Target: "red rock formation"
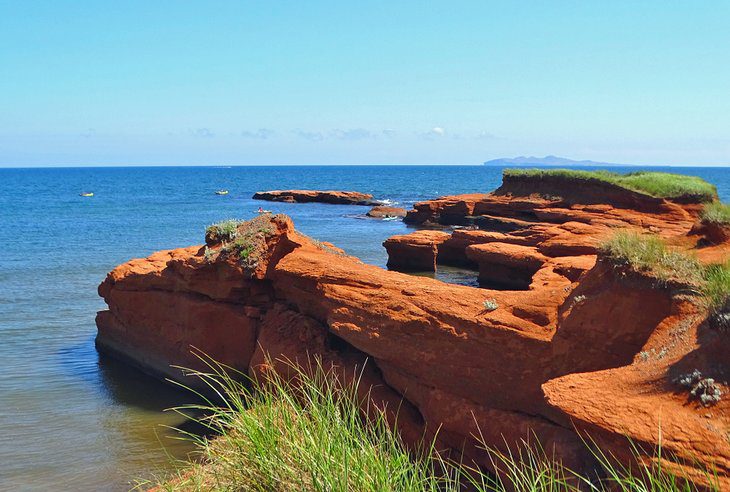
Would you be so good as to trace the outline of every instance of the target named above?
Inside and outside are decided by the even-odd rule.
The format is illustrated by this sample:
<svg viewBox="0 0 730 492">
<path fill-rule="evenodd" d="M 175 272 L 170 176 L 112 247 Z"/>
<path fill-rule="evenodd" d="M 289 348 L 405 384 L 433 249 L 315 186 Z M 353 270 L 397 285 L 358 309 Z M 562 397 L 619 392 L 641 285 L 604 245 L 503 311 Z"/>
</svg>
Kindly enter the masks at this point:
<svg viewBox="0 0 730 492">
<path fill-rule="evenodd" d="M 698 464 L 714 466 L 723 484 L 730 487 L 730 404 L 727 399 L 708 409 L 688 399 L 688 392 L 672 382 L 679 375 L 697 369 L 718 379 L 725 393 L 730 338 L 708 328 L 705 312 L 682 286 L 665 283 L 596 258 L 596 242 L 616 226 L 652 231 L 673 239 L 686 239 L 696 217 L 694 206 L 663 202 L 644 212 L 597 203 L 584 205 L 562 201 L 499 195 L 468 195 L 418 204 L 415 213 L 422 220 L 458 222 L 480 214 L 500 231 L 423 231 L 386 240 L 386 247 L 402 268 L 434 269 L 440 261 L 477 264 L 487 284 L 509 281 L 498 290 L 454 285 L 370 266 L 297 233 L 287 217 L 263 217 L 270 225 L 240 226 L 260 232 L 256 265 L 243 264 L 221 244 L 163 252 L 116 267 L 99 288 L 110 309 L 98 314 L 98 348 L 120 355 L 150 371 L 181 377 L 164 364 L 193 365 L 188 345 L 194 345 L 220 361 L 253 374 L 287 370 L 282 358 L 302 364 L 314 355 L 341 372 L 345 380 L 365 365 L 364 386 L 376 388 L 369 397 L 378 408 L 400 408 L 397 424 L 409 443 L 439 431 L 439 445 L 458 450 L 487 467 L 491 465 L 473 438 L 479 430 L 488 445 L 499 448 L 536 436 L 548 450 L 576 469 L 590 466 L 591 458 L 578 433 L 586 432 L 619 458 L 631 461 L 627 436 L 647 447 L 658 445 L 660 435 L 667 456 L 681 472 L 701 481 Z M 730 248 L 716 248 L 712 256 L 728 255 Z"/>
<path fill-rule="evenodd" d="M 405 209 L 396 207 L 386 206 L 376 206 L 367 212 L 367 216 L 375 218 L 398 217 L 404 217 L 407 212 Z"/>
<path fill-rule="evenodd" d="M 387 251 L 389 256 L 388 269 L 402 271 L 436 271 L 436 259 L 439 245 L 451 236 L 446 232 L 423 230 L 406 235 L 393 236 L 386 240 L 383 244 Z"/>
<path fill-rule="evenodd" d="M 275 201 L 291 203 L 301 203 L 318 202 L 332 204 L 371 205 L 379 205 L 378 201 L 373 199 L 373 195 L 350 191 L 326 191 L 304 190 L 276 190 L 274 191 L 258 192 L 254 194 L 252 198 L 259 200 Z"/>
</svg>

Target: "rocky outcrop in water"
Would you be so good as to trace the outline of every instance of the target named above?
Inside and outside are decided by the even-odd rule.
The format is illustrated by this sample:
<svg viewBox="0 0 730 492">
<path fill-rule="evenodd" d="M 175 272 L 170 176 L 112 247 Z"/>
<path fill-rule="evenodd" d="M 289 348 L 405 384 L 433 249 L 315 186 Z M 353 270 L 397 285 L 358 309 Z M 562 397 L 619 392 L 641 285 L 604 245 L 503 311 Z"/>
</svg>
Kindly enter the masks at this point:
<svg viewBox="0 0 730 492">
<path fill-rule="evenodd" d="M 476 267 L 483 288 L 468 287 L 376 268 L 298 233 L 287 216 L 264 216 L 240 225 L 230 241 L 212 234 L 206 246 L 159 252 L 146 259 L 133 260 L 114 269 L 98 289 L 110 308 L 99 313 L 97 346 L 154 373 L 181 378 L 171 364 L 194 367 L 199 363 L 189 352 L 192 345 L 228 365 L 253 374 L 272 369 L 267 358 L 303 361 L 314 354 L 349 373 L 364 365 L 366 386 L 376 388 L 369 396 L 377 404 L 399 409 L 396 425 L 409 443 L 438 433 L 439 447 L 457 450 L 486 467 L 492 466 L 473 438 L 479 433 L 489 445 L 499 449 L 536 436 L 545 448 L 574 469 L 589 469 L 594 462 L 580 435 L 585 434 L 625 462 L 631 461 L 629 437 L 635 445 L 651 448 L 662 441 L 663 455 L 676 470 L 701 482 L 700 466 L 714 467 L 723 484 L 730 485 L 730 398 L 706 408 L 674 381 L 694 370 L 714 376 L 722 392 L 727 392 L 729 336 L 708 327 L 706 310 L 684 286 L 662 281 L 597 254 L 597 243 L 613 230 L 626 228 L 659 234 L 688 249 L 701 243 L 690 233 L 697 219 L 698 205 L 651 200 L 637 204 L 635 198 L 591 195 L 590 203 L 579 203 L 577 198 L 506 193 L 504 189 L 494 194 L 447 197 L 419 204 L 409 215 L 410 222 L 473 225 L 483 228 L 419 232 L 386 240 L 392 269 L 433 270 L 443 263 Z M 726 244 L 695 250 L 701 259 L 727 257 L 730 247 Z"/>
<path fill-rule="evenodd" d="M 388 206 L 381 205 L 374 207 L 365 214 L 369 217 L 376 218 L 403 217 L 406 215 L 407 211 L 403 208 Z"/>
<path fill-rule="evenodd" d="M 252 199 L 291 203 L 306 203 L 315 202 L 333 204 L 364 205 L 373 206 L 381 204 L 378 200 L 374 200 L 372 195 L 368 194 L 351 191 L 327 191 L 305 190 L 278 190 L 274 191 L 257 192 L 253 195 Z"/>
</svg>

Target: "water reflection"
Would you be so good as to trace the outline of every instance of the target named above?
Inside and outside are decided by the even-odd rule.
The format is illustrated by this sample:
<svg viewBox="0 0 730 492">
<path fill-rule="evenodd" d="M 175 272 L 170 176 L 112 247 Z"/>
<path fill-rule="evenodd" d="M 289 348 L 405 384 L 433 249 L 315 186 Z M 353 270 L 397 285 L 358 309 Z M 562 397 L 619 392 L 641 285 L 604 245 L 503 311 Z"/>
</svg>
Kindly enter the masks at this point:
<svg viewBox="0 0 730 492">
<path fill-rule="evenodd" d="M 184 405 L 198 402 L 197 397 L 191 392 L 156 379 L 129 365 L 114 358 L 99 353 L 95 350 L 93 337 L 81 343 L 61 348 L 58 352 L 60 367 L 94 394 L 93 401 L 97 402 L 95 412 L 87 417 L 88 429 L 94 437 L 86 444 L 85 455 L 81 460 L 97 461 L 92 455 L 106 456 L 103 464 L 95 466 L 101 469 L 92 477 L 86 478 L 90 490 L 96 487 L 109 488 L 111 483 L 119 490 L 125 490 L 136 480 L 167 474 L 180 460 L 190 459 L 195 446 L 183 433 L 203 435 L 206 428 L 170 409 Z"/>
<path fill-rule="evenodd" d="M 408 272 L 410 275 L 432 278 L 446 283 L 469 286 L 470 287 L 480 287 L 478 279 L 478 272 L 467 268 L 442 265 L 438 265 L 436 272 Z"/>
</svg>

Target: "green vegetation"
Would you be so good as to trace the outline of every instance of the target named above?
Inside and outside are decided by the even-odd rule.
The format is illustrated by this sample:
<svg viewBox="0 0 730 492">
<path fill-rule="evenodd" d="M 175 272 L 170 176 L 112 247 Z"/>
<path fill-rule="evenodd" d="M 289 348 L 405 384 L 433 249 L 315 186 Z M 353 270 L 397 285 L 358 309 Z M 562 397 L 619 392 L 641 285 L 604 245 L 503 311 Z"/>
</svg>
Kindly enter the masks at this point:
<svg viewBox="0 0 730 492">
<path fill-rule="evenodd" d="M 497 301 L 494 299 L 488 299 L 482 302 L 485 310 L 490 312 L 495 310 L 499 308 Z"/>
<path fill-rule="evenodd" d="M 503 172 L 505 177 L 530 177 L 539 178 L 562 177 L 567 179 L 608 183 L 633 191 L 661 198 L 682 198 L 700 202 L 709 202 L 716 199 L 717 195 L 716 187 L 698 177 L 668 173 L 639 171 L 626 174 L 622 174 L 599 170 L 593 171 L 562 169 L 507 169 Z"/>
<path fill-rule="evenodd" d="M 702 289 L 705 297 L 707 299 L 711 309 L 715 310 L 722 309 L 730 298 L 730 260 L 722 264 L 717 264 L 706 266 L 704 273 L 705 281 Z"/>
<path fill-rule="evenodd" d="M 618 264 L 630 267 L 637 271 L 649 273 L 661 281 L 666 282 L 673 281 L 685 284 L 696 289 L 702 296 L 712 312 L 722 309 L 730 298 L 730 260 L 722 264 L 703 265 L 691 254 L 668 246 L 659 236 L 637 234 L 633 232 L 619 231 L 601 244 L 600 249 L 603 254 Z"/>
<path fill-rule="evenodd" d="M 366 397 L 358 396 L 358 381 L 344 385 L 333 371 L 324 369 L 318 361 L 313 362 L 306 373 L 292 364 L 288 369 L 294 385 L 273 374 L 262 384 L 243 384 L 225 374 L 231 370 L 203 358 L 211 372 L 193 374 L 203 379 L 226 402 L 222 407 L 204 399 L 204 404 L 177 409 L 184 413 L 205 412 L 198 421 L 218 434 L 214 439 L 185 434 L 196 442 L 202 459 L 183 463 L 176 476 L 160 483 L 160 490 L 175 491 L 241 490 L 262 491 L 333 491 L 458 492 L 466 488 L 479 492 L 503 492 L 508 490 L 570 492 L 619 490 L 629 492 L 695 491 L 700 489 L 665 469 L 660 453 L 629 470 L 598 450 L 593 453 L 602 470 L 590 477 L 580 475 L 558 464 L 538 446 L 525 446 L 513 453 L 489 452 L 493 463 L 502 473 L 494 475 L 465 464 L 442 459 L 432 445 L 419 452 L 409 452 L 387 423 L 385 414 L 370 406 L 367 421 L 360 407 Z M 707 471 L 705 479 L 711 484 L 717 481 L 714 475 Z M 711 486 L 706 489 L 719 491 L 719 486 Z M 150 487 L 152 483 L 142 483 L 139 487 Z"/>
<path fill-rule="evenodd" d="M 600 245 L 601 252 L 618 264 L 628 266 L 638 271 L 649 273 L 661 281 L 674 281 L 691 285 L 698 286 L 703 282 L 703 267 L 695 257 L 685 252 L 670 247 L 660 237 L 652 235 L 643 235 L 633 232 L 619 231 Z"/>
<path fill-rule="evenodd" d="M 220 435 L 212 440 L 194 436 L 204 459 L 204 464 L 190 463 L 177 478 L 163 486 L 163 490 L 339 491 L 440 491 L 440 485 L 449 480 L 437 477 L 432 449 L 413 457 L 389 427 L 383 414 L 374 409 L 374 418 L 366 424 L 363 420 L 356 384 L 342 385 L 333 372 L 327 371 L 318 363 L 312 363 L 312 377 L 291 364 L 296 384 L 292 386 L 274 374 L 254 392 L 225 374 L 224 368 L 208 361 L 213 372 L 208 374 L 194 373 L 206 380 L 215 391 L 225 395 L 226 404 L 221 408 L 208 401 L 206 405 L 184 408 L 183 412 L 204 410 L 209 415 L 199 421 Z"/>
<path fill-rule="evenodd" d="M 212 238 L 217 242 L 231 241 L 236 238 L 238 227 L 245 222 L 244 220 L 232 219 L 228 219 L 209 226 L 206 230 L 206 236 Z"/>
<path fill-rule="evenodd" d="M 211 244 L 220 243 L 220 247 L 215 250 L 206 245 L 205 257 L 208 262 L 212 260 L 214 251 L 227 255 L 235 255 L 241 265 L 247 268 L 256 268 L 262 252 L 266 249 L 266 239 L 272 233 L 270 215 L 261 215 L 253 219 L 246 221 L 234 219 L 229 219 L 209 226 L 206 230 L 206 243 Z"/>
<path fill-rule="evenodd" d="M 730 204 L 726 204 L 718 201 L 714 201 L 705 205 L 701 213 L 700 217 L 703 223 L 711 223 L 723 225 L 730 225 Z"/>
</svg>

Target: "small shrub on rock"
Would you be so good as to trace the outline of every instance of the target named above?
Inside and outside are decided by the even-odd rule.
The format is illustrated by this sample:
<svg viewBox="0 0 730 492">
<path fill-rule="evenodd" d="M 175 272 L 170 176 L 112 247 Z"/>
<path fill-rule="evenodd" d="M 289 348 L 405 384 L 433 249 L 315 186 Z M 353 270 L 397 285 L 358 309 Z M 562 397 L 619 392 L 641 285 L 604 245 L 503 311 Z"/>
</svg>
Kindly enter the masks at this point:
<svg viewBox="0 0 730 492">
<path fill-rule="evenodd" d="M 247 221 L 232 219 L 226 220 L 210 226 L 206 229 L 206 249 L 204 255 L 209 262 L 213 257 L 213 253 L 208 246 L 215 245 L 220 245 L 219 254 L 229 257 L 233 257 L 245 268 L 251 270 L 257 267 L 267 246 L 267 240 L 273 232 L 271 221 L 271 215 L 260 215 Z"/>
<path fill-rule="evenodd" d="M 489 312 L 496 310 L 499 306 L 496 300 L 494 299 L 488 299 L 482 302 L 485 310 Z"/>
<path fill-rule="evenodd" d="M 212 244 L 230 241 L 234 240 L 237 236 L 239 224 L 240 225 L 246 222 L 245 221 L 236 219 L 229 219 L 210 225 L 206 230 L 205 240 L 207 244 Z"/>
<path fill-rule="evenodd" d="M 702 405 L 707 406 L 715 404 L 721 400 L 722 394 L 720 387 L 715 382 L 713 378 L 704 378 L 699 370 L 696 369 L 690 373 L 684 374 L 675 379 L 675 383 L 690 389 L 690 395 L 694 398 L 700 401 Z"/>
</svg>

